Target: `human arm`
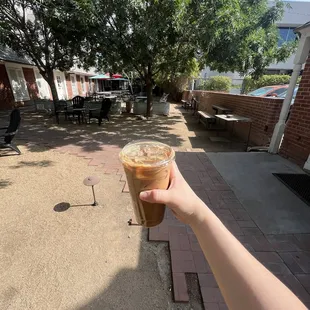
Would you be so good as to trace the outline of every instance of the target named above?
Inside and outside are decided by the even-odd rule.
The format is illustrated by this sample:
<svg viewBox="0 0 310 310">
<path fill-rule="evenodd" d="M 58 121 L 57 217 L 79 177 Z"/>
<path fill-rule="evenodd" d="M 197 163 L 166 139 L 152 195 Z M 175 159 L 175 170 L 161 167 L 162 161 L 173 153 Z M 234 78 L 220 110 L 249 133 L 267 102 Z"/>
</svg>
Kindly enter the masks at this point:
<svg viewBox="0 0 310 310">
<path fill-rule="evenodd" d="M 170 186 L 168 190 L 154 190 L 141 193 L 140 198 L 149 202 L 165 203 L 181 221 L 190 225 L 195 233 L 206 258 L 212 270 L 229 309 L 306 309 L 299 299 L 280 281 L 252 256 L 230 232 L 226 228 L 211 210 L 199 199 L 186 182 L 179 171 L 175 163 L 174 163 L 171 174 Z"/>
</svg>

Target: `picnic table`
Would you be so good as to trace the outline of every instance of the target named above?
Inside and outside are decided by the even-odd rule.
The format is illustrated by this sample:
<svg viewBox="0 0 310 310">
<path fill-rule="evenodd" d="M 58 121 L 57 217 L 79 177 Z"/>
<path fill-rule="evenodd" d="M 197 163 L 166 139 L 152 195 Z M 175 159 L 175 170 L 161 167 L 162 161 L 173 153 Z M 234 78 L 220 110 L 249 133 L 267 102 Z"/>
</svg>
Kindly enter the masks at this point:
<svg viewBox="0 0 310 310">
<path fill-rule="evenodd" d="M 212 105 L 212 107 L 215 111 L 215 115 L 216 113 L 217 115 L 219 110 L 223 112 L 223 114 L 225 114 L 232 113 L 232 109 L 231 108 L 227 108 L 223 106 L 217 105 Z"/>
<path fill-rule="evenodd" d="M 241 123 L 239 122 L 249 123 L 249 128 L 248 135 L 246 143 L 246 149 L 248 148 L 249 142 L 252 126 L 252 121 L 250 118 L 241 116 L 234 114 L 216 114 L 215 117 L 226 122 L 224 123 L 226 124 L 230 122 L 232 123 L 231 137 L 233 136 L 234 126 L 235 123 Z"/>
<path fill-rule="evenodd" d="M 96 94 L 101 95 L 110 95 L 113 93 L 110 91 L 102 91 L 100 92 L 95 92 Z"/>
</svg>

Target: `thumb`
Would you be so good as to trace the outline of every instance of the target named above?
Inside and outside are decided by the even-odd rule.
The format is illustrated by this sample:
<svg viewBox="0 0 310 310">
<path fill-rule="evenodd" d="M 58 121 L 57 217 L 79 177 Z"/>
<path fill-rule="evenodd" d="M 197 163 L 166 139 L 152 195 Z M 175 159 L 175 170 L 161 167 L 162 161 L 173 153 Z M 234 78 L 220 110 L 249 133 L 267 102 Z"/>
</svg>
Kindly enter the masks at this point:
<svg viewBox="0 0 310 310">
<path fill-rule="evenodd" d="M 170 200 L 170 195 L 172 194 L 168 192 L 170 191 L 165 190 L 161 190 L 157 189 L 158 190 L 152 190 L 141 192 L 139 196 L 141 200 L 152 203 L 159 203 L 168 204 Z"/>
</svg>

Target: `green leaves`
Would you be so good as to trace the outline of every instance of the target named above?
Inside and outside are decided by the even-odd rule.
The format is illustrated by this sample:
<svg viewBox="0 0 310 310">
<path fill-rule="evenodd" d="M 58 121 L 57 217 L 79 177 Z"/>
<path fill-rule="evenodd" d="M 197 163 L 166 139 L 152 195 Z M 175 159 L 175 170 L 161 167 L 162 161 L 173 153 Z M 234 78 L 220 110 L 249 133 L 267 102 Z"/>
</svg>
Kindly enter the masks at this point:
<svg viewBox="0 0 310 310">
<path fill-rule="evenodd" d="M 83 18 L 85 11 L 83 4 L 77 5 L 76 1 L 66 0 L 46 0 L 42 1 L 32 0 L 8 0 L 0 4 L 0 24 L 1 40 L 2 44 L 6 45 L 22 55 L 28 56 L 38 67 L 44 77 L 46 72 L 57 68 L 61 70 L 67 70 L 73 65 L 75 57 L 83 52 L 81 48 L 82 44 L 86 37 L 88 22 Z"/>
<path fill-rule="evenodd" d="M 216 76 L 212 77 L 203 83 L 199 88 L 200 89 L 205 90 L 216 91 L 220 91 L 229 92 L 230 89 L 232 85 L 232 81 L 229 77 L 223 76 Z"/>
<path fill-rule="evenodd" d="M 290 80 L 290 76 L 288 75 L 263 75 L 258 79 L 254 79 L 250 77 L 245 77 L 243 86 L 244 88 L 244 92 L 247 93 L 251 91 L 265 86 L 289 84 Z"/>
<path fill-rule="evenodd" d="M 8 0 L 0 4 L 0 40 L 15 50 L 30 57 L 42 72 L 56 68 L 63 70 L 70 69 L 76 57 L 85 68 L 95 65 L 103 71 L 135 71 L 145 80 L 154 77 L 158 80 L 172 80 L 185 75 L 195 75 L 199 67 L 206 65 L 221 72 L 236 71 L 242 74 L 251 73 L 253 77 L 259 77 L 267 66 L 272 62 L 285 60 L 296 48 L 295 42 L 278 47 L 278 33 L 275 23 L 282 16 L 284 5 L 282 1 L 276 1 L 273 7 L 268 6 L 267 0 L 85 0 Z M 27 12 L 33 13 L 30 19 Z"/>
<path fill-rule="evenodd" d="M 278 49 L 278 31 L 274 23 L 280 19 L 283 13 L 283 2 L 276 1 L 274 7 L 269 7 L 266 0 L 241 0 L 239 1 L 227 1 L 223 3 L 220 1 L 203 1 L 205 5 L 200 12 L 201 17 L 199 22 L 202 26 L 199 35 L 200 48 L 204 53 L 204 58 L 205 64 L 220 72 L 236 71 L 242 74 L 246 74 L 250 72 L 254 77 L 259 77 L 270 63 L 285 60 L 294 50 L 296 44 L 289 44 Z"/>
</svg>

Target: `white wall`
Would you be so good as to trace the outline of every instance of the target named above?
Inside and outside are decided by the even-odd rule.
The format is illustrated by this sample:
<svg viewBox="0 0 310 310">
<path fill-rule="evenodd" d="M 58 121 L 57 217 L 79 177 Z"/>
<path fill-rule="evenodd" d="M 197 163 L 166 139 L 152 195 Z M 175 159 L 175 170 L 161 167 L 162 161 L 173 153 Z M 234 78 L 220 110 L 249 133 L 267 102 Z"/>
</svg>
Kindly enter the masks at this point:
<svg viewBox="0 0 310 310">
<path fill-rule="evenodd" d="M 79 75 L 80 74 L 84 74 L 89 75 L 87 74 L 96 75 L 99 73 L 96 73 L 96 68 L 92 67 L 90 67 L 87 71 L 83 68 L 78 68 L 77 64 L 76 66 L 75 64 L 70 70 L 70 72 L 74 72 Z"/>
<path fill-rule="evenodd" d="M 292 26 L 296 27 L 306 23 L 310 20 L 310 2 L 308 1 L 285 1 L 291 8 L 286 7 L 285 10 L 282 20 L 278 22 L 277 23 L 278 26 Z M 271 1 L 270 1 L 271 6 L 275 2 Z"/>
<path fill-rule="evenodd" d="M 280 27 L 292 27 L 294 28 L 298 26 L 302 25 L 306 23 L 310 20 L 310 2 L 302 1 L 286 1 L 285 3 L 291 7 L 286 7 L 282 20 L 276 24 Z M 280 69 L 293 70 L 293 62 L 295 55 L 295 53 L 284 62 L 281 62 L 272 64 L 267 68 L 271 69 Z M 272 3 L 274 2 L 269 2 Z"/>
</svg>

